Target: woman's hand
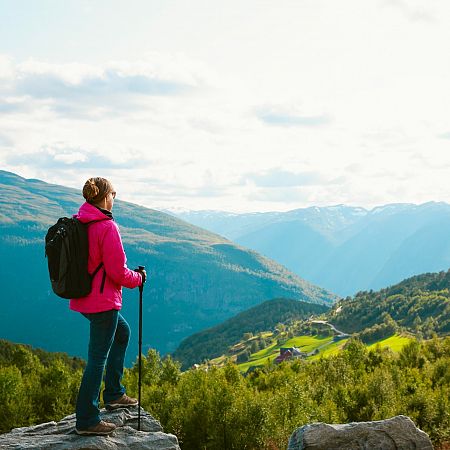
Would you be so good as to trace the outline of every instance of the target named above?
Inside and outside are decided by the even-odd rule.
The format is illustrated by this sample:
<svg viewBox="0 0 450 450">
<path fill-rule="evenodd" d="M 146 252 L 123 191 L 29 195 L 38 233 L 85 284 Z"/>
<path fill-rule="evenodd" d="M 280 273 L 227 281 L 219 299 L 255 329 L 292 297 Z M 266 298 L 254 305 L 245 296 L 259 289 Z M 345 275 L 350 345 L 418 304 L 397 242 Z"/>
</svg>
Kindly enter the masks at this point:
<svg viewBox="0 0 450 450">
<path fill-rule="evenodd" d="M 134 269 L 134 271 L 140 273 L 142 277 L 142 285 L 144 285 L 146 281 L 147 277 L 147 275 L 145 269 L 142 270 L 138 269 Z"/>
</svg>

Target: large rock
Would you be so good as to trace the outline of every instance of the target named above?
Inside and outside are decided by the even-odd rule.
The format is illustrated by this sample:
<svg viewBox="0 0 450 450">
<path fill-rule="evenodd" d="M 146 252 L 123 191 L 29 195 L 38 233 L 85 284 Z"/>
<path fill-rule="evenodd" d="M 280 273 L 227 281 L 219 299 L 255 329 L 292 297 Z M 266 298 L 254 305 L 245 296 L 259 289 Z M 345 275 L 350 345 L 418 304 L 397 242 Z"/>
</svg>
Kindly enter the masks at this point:
<svg viewBox="0 0 450 450">
<path fill-rule="evenodd" d="M 291 435 L 288 446 L 288 450 L 364 450 L 368 449 L 373 450 L 434 450 L 427 434 L 417 428 L 409 417 L 401 415 L 389 419 L 370 422 L 359 422 L 333 425 L 322 423 L 309 424 L 299 428 Z"/>
<path fill-rule="evenodd" d="M 103 409 L 101 415 L 103 420 L 115 423 L 118 427 L 110 436 L 80 436 L 75 433 L 75 414 L 65 417 L 59 422 L 49 422 L 34 426 L 13 429 L 10 433 L 0 435 L 0 449 L 5 450 L 25 450 L 29 449 L 38 450 L 88 450 L 92 449 L 111 450 L 127 449 L 144 450 L 180 450 L 176 436 L 164 433 L 159 422 L 141 408 L 141 431 L 137 431 L 138 413 L 138 408 L 120 409 L 109 412 Z"/>
</svg>

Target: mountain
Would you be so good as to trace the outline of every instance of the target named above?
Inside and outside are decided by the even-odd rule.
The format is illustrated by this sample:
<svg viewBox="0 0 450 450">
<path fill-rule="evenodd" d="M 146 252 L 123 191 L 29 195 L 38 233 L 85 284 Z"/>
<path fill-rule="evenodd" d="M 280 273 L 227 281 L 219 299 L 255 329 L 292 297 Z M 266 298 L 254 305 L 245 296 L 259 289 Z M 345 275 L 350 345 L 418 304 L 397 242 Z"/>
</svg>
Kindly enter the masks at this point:
<svg viewBox="0 0 450 450">
<path fill-rule="evenodd" d="M 286 297 L 317 303 L 331 304 L 337 297 L 323 289 L 304 281 L 279 264 L 231 242 L 225 238 L 192 225 L 170 215 L 123 201 L 116 200 L 113 213 L 120 228 L 128 260 L 128 266 L 132 268 L 140 264 L 146 266 L 149 278 L 144 291 L 144 318 L 143 349 L 153 347 L 164 353 L 174 350 L 182 339 L 191 334 L 221 322 L 232 316 L 269 298 Z M 80 315 L 69 311 L 67 302 L 55 296 L 50 288 L 43 243 L 48 227 L 56 222 L 57 217 L 74 215 L 84 200 L 78 190 L 34 180 L 28 180 L 8 172 L 0 171 L 0 249 L 3 265 L 0 275 L 4 300 L 0 315 L 2 326 L 1 337 L 16 342 L 23 342 L 52 351 L 63 351 L 73 355 L 86 356 L 88 332 L 88 322 Z M 124 301 L 123 314 L 129 322 L 132 330 L 131 348 L 128 352 L 127 365 L 135 358 L 137 346 L 138 292 L 124 289 Z"/>
<path fill-rule="evenodd" d="M 449 269 L 450 265 L 450 205 L 442 202 L 429 202 L 421 205 L 409 204 L 392 204 L 376 207 L 369 211 L 363 208 L 340 205 L 325 207 L 311 207 L 284 212 L 237 214 L 208 211 L 186 212 L 178 214 L 183 219 L 216 232 L 281 263 L 301 277 L 343 296 L 352 295 L 360 290 L 379 289 L 417 274 Z"/>
<path fill-rule="evenodd" d="M 326 207 L 312 207 L 297 209 L 285 212 L 269 212 L 235 213 L 211 210 L 195 211 L 168 212 L 190 223 L 215 232 L 235 241 L 242 239 L 246 236 L 251 236 L 255 233 L 269 226 L 286 222 L 304 223 L 317 232 L 324 235 L 332 241 L 339 241 L 339 237 L 335 233 L 353 224 L 361 217 L 366 215 L 368 211 L 364 208 L 341 205 Z"/>
<path fill-rule="evenodd" d="M 231 346 L 241 340 L 244 332 L 253 334 L 273 328 L 279 323 L 285 323 L 291 320 L 305 319 L 313 314 L 321 314 L 329 310 L 328 306 L 308 303 L 284 298 L 279 298 L 266 301 L 243 312 L 214 327 L 199 332 L 183 340 L 177 350 L 171 355 L 182 363 L 183 368 L 187 368 L 193 364 L 222 355 Z"/>
</svg>

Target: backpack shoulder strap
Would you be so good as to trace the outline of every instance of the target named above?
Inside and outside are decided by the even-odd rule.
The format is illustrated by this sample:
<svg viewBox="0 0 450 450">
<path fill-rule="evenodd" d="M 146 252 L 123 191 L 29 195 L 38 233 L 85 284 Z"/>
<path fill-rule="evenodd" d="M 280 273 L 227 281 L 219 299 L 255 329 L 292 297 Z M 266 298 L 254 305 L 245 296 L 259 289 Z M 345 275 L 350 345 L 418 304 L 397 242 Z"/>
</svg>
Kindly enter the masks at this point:
<svg viewBox="0 0 450 450">
<path fill-rule="evenodd" d="M 92 274 L 91 275 L 92 278 L 96 277 L 95 276 L 103 266 L 103 262 L 101 262 L 96 268 Z M 107 218 L 103 219 L 93 220 L 85 223 L 85 225 L 89 225 L 94 223 L 101 222 L 107 220 L 111 220 L 110 218 Z"/>
<path fill-rule="evenodd" d="M 95 276 L 101 268 L 103 266 L 103 262 L 101 262 L 94 271 L 91 275 L 92 278 L 96 277 Z"/>
</svg>

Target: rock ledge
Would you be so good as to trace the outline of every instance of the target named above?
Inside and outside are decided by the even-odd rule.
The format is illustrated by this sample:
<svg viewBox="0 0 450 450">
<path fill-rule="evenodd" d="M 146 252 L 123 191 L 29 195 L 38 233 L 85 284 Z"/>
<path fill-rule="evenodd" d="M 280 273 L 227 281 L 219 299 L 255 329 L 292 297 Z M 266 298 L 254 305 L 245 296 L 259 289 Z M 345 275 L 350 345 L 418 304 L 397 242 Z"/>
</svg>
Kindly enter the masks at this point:
<svg viewBox="0 0 450 450">
<path fill-rule="evenodd" d="M 103 409 L 101 415 L 103 420 L 115 423 L 118 427 L 110 436 L 78 436 L 75 431 L 75 414 L 65 417 L 59 422 L 50 422 L 28 427 L 17 428 L 8 433 L 0 435 L 0 448 L 6 450 L 89 450 L 93 449 L 102 450 L 112 450 L 127 449 L 136 450 L 140 449 L 147 450 L 180 450 L 176 436 L 164 433 L 159 422 L 141 408 L 141 431 L 137 431 L 138 408 L 120 409 L 110 412 Z"/>
</svg>

